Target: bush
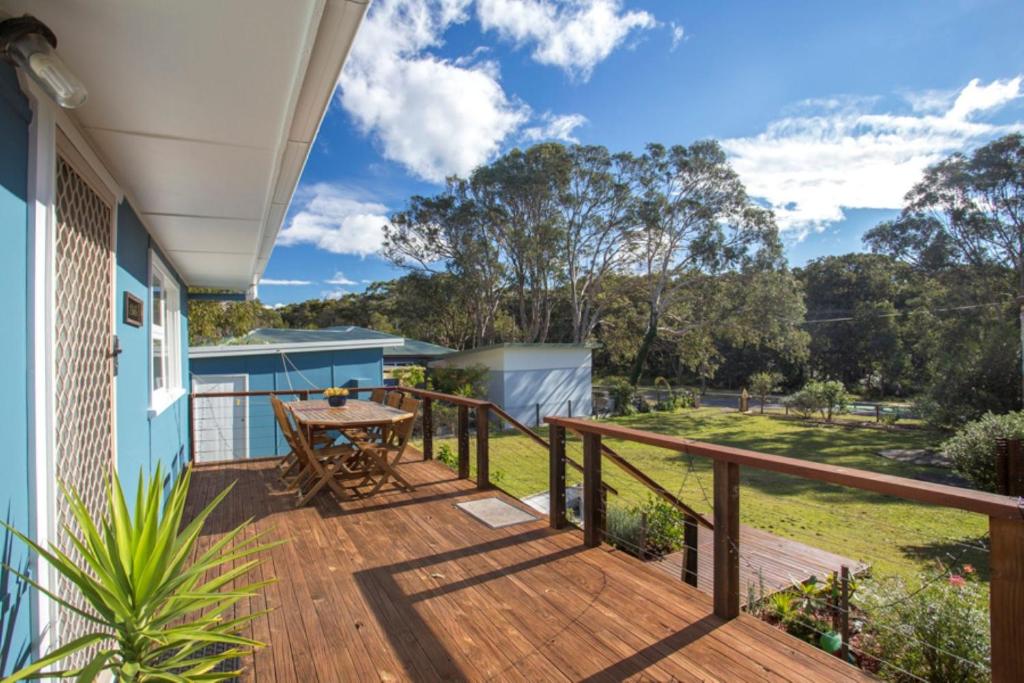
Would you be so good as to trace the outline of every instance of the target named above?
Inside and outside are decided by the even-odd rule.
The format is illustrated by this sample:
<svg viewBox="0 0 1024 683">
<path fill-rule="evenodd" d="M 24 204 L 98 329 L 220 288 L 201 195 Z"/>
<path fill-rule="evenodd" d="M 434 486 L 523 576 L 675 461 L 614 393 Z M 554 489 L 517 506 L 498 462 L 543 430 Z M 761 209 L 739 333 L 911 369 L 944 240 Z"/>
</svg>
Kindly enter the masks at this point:
<svg viewBox="0 0 1024 683">
<path fill-rule="evenodd" d="M 412 365 L 395 368 L 391 373 L 393 378 L 397 381 L 400 386 L 412 388 L 423 386 L 425 382 L 426 369 L 422 366 Z"/>
<path fill-rule="evenodd" d="M 818 411 L 826 421 L 831 421 L 834 415 L 845 412 L 849 407 L 850 397 L 842 383 L 836 380 L 809 382 L 799 391 L 785 399 L 783 403 L 803 417 L 808 418 Z"/>
<path fill-rule="evenodd" d="M 635 386 L 627 380 L 623 378 L 613 378 L 608 383 L 609 393 L 614 402 L 615 410 L 615 415 L 630 415 L 634 413 L 636 409 L 636 400 L 637 394 Z"/>
<path fill-rule="evenodd" d="M 488 368 L 482 365 L 474 365 L 466 368 L 448 367 L 433 367 L 430 371 L 428 381 L 428 387 L 436 392 L 475 398 L 484 398 L 487 393 L 489 374 Z"/>
<path fill-rule="evenodd" d="M 458 457 L 447 444 L 442 444 L 439 448 L 437 454 L 437 459 L 451 469 L 456 471 L 458 468 Z"/>
<path fill-rule="evenodd" d="M 640 555 L 641 545 L 646 555 L 658 557 L 678 550 L 683 547 L 683 515 L 667 502 L 650 497 L 645 503 L 629 507 L 617 506 L 609 506 L 606 516 L 607 539 L 610 544 L 634 555 Z M 643 528 L 643 522 L 645 514 L 647 524 L 646 537 Z"/>
<path fill-rule="evenodd" d="M 774 372 L 759 372 L 754 374 L 749 378 L 748 382 L 751 392 L 758 397 L 760 404 L 760 412 L 764 413 L 765 403 L 768 395 L 777 390 L 783 379 L 782 373 Z"/>
<path fill-rule="evenodd" d="M 990 656 L 989 614 L 986 608 L 986 595 L 972 568 L 966 564 L 960 573 L 943 571 L 943 577 L 921 577 L 925 588 L 913 588 L 897 577 L 864 591 L 863 607 L 868 615 L 864 630 L 864 651 L 882 664 L 880 672 L 885 678 L 900 680 L 920 679 L 939 683 L 985 681 L 991 680 L 987 666 Z"/>
<path fill-rule="evenodd" d="M 956 471 L 971 481 L 979 489 L 994 492 L 996 487 L 995 466 L 995 447 L 997 438 L 1024 438 L 1024 412 L 1014 412 L 1001 415 L 987 413 L 979 419 L 964 426 L 942 445 L 944 452 L 953 459 Z"/>
</svg>

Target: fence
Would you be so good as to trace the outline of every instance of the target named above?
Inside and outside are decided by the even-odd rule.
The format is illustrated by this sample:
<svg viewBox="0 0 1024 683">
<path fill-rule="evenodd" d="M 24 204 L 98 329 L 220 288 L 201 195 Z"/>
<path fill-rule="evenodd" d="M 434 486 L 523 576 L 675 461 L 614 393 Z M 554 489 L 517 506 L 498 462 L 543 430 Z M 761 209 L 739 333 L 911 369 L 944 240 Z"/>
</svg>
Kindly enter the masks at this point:
<svg viewBox="0 0 1024 683">
<path fill-rule="evenodd" d="M 740 571 L 740 467 L 777 472 L 806 480 L 829 483 L 904 500 L 958 509 L 988 517 L 989 534 L 991 661 L 991 676 L 996 681 L 1018 680 L 1024 669 L 1024 627 L 1019 616 L 1024 613 L 1024 510 L 1021 501 L 1009 497 L 751 451 L 704 443 L 585 420 L 552 417 L 546 420 L 551 426 L 552 508 L 550 524 L 557 528 L 565 525 L 563 476 L 558 463 L 563 459 L 565 433 L 570 430 L 582 435 L 584 456 L 584 545 L 592 547 L 601 543 L 604 529 L 600 501 L 602 439 L 609 438 L 655 447 L 710 460 L 712 467 L 713 546 L 714 560 L 713 592 L 714 614 L 729 620 L 739 615 L 741 600 Z"/>
</svg>

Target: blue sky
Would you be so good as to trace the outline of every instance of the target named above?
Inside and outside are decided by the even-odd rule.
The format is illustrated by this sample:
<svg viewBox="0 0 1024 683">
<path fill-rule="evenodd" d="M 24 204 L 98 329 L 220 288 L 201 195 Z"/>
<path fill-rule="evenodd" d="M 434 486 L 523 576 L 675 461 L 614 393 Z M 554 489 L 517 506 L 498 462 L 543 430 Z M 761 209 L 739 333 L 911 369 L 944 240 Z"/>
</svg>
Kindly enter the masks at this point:
<svg viewBox="0 0 1024 683">
<path fill-rule="evenodd" d="M 893 214 L 921 169 L 953 151 L 970 148 L 1024 125 L 1024 40 L 1024 3 L 994 0 L 875 2 L 706 2 L 674 0 L 375 0 L 361 29 L 307 165 L 259 292 L 268 305 L 336 295 L 401 274 L 377 255 L 381 226 L 389 212 L 401 209 L 411 194 L 436 192 L 445 174 L 463 173 L 511 148 L 551 138 L 606 146 L 610 149 L 639 151 L 650 141 L 687 144 L 704 137 L 721 139 L 751 194 L 774 208 L 794 266 L 818 256 L 858 250 L 862 233 Z"/>
</svg>

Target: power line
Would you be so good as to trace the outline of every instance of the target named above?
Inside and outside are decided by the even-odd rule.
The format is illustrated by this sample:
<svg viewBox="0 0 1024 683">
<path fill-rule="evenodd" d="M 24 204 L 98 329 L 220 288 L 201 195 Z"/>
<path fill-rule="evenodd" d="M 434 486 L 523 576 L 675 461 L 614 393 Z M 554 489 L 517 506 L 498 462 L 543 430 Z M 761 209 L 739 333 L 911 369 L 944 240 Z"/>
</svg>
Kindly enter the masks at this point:
<svg viewBox="0 0 1024 683">
<path fill-rule="evenodd" d="M 935 313 L 967 310 L 995 306 L 1004 306 L 1012 301 L 1010 299 L 998 302 L 993 302 L 952 307 L 932 309 L 919 309 L 905 310 L 892 313 L 882 313 L 865 316 L 855 317 L 853 316 L 811 320 L 807 320 L 797 323 L 802 325 L 822 323 L 840 322 L 844 322 L 867 318 L 890 318 L 902 316 L 909 312 L 922 311 L 930 313 Z"/>
</svg>

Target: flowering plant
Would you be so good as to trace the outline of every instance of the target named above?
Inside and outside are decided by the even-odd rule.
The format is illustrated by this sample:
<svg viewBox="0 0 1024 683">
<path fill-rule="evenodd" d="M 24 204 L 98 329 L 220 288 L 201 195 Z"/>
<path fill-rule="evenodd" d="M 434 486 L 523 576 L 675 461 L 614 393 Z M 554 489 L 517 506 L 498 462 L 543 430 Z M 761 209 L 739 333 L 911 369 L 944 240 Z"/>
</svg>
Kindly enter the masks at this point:
<svg viewBox="0 0 1024 683">
<path fill-rule="evenodd" d="M 331 387 L 324 390 L 324 396 L 329 398 L 332 397 L 347 397 L 350 393 L 348 389 L 343 387 Z"/>
</svg>

